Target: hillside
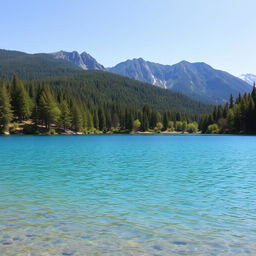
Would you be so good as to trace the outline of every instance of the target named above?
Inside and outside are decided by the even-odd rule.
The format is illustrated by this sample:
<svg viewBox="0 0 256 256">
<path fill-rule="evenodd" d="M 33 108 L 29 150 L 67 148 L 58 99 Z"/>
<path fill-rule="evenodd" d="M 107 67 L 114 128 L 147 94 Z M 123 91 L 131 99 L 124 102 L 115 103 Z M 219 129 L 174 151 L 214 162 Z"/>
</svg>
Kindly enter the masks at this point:
<svg viewBox="0 0 256 256">
<path fill-rule="evenodd" d="M 82 69 L 72 63 L 62 59 L 55 59 L 53 55 L 45 54 L 44 53 L 40 54 L 29 54 L 21 52 L 15 51 L 0 50 L 0 77 L 5 77 L 6 79 L 10 79 L 14 73 L 15 74 L 22 79 L 26 80 L 65 75 L 72 74 L 79 72 L 81 72 Z"/>
<path fill-rule="evenodd" d="M 160 111 L 164 111 L 168 110 L 180 112 L 185 112 L 191 115 L 195 115 L 208 112 L 212 109 L 212 105 L 205 104 L 191 99 L 181 94 L 153 86 L 153 85 L 141 82 L 118 75 L 102 71 L 84 71 L 82 73 L 65 77 L 47 79 L 43 81 L 59 90 L 62 90 L 75 97 L 83 101 L 93 103 L 97 105 L 107 103 L 121 104 L 127 106 L 131 106 L 137 108 L 141 108 L 146 104 Z"/>
</svg>

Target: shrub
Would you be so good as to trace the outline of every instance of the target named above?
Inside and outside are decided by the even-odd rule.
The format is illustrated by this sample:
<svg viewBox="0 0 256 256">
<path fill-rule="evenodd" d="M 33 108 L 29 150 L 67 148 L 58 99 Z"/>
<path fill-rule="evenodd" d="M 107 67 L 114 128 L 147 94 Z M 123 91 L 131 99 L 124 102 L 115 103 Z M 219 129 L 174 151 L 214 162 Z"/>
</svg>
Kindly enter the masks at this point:
<svg viewBox="0 0 256 256">
<path fill-rule="evenodd" d="M 220 130 L 218 124 L 214 123 L 214 124 L 209 125 L 207 131 L 207 133 L 214 134 L 220 133 L 219 132 Z"/>
</svg>

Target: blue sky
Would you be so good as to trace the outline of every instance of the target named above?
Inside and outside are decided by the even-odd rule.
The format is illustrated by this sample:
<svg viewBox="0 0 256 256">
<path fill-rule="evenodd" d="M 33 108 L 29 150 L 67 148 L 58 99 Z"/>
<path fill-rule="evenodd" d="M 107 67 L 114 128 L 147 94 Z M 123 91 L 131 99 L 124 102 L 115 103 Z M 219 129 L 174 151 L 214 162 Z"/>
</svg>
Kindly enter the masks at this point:
<svg viewBox="0 0 256 256">
<path fill-rule="evenodd" d="M 173 64 L 182 60 L 194 62 L 201 61 L 206 62 L 216 68 L 224 70 L 236 75 L 243 73 L 256 73 L 256 67 L 255 63 L 256 57 L 256 0 L 250 0 L 108 0 L 14 0 L 1 2 L 0 29 L 0 48 L 23 51 L 31 53 L 42 52 L 52 52 L 60 50 L 65 50 L 69 51 L 76 50 L 80 52 L 86 51 L 96 58 L 103 66 L 111 66 L 127 59 L 141 57 L 147 60 L 164 64 Z"/>
</svg>

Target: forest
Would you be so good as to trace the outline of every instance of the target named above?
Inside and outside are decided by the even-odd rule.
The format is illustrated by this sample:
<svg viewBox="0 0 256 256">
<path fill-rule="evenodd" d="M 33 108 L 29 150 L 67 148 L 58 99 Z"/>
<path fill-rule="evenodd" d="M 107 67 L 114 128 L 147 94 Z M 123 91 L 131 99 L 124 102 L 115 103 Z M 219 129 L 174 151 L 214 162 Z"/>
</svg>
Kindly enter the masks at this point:
<svg viewBox="0 0 256 256">
<path fill-rule="evenodd" d="M 230 97 L 230 102 L 222 106 L 215 106 L 213 112 L 210 114 L 203 115 L 201 118 L 199 128 L 204 133 L 217 133 L 240 134 L 256 134 L 256 88 L 254 83 L 254 85 L 251 93 L 245 93 L 243 96 L 239 95 L 235 101 L 232 95 Z"/>
<path fill-rule="evenodd" d="M 23 81 L 14 75 L 11 81 L 5 80 L 1 80 L 0 85 L 0 123 L 1 133 L 24 134 L 73 134 L 106 133 L 153 132 L 169 131 L 192 132 L 197 132 L 198 128 L 197 120 L 198 114 L 211 109 L 211 106 L 194 101 L 180 94 L 176 93 L 168 92 L 167 96 L 163 94 L 162 89 L 151 87 L 147 88 L 148 85 L 127 78 L 106 73 L 89 72 L 86 76 L 73 76 L 68 78 L 61 78 L 27 81 Z M 123 80 L 121 88 L 119 79 Z"/>
<path fill-rule="evenodd" d="M 11 80 L 0 79 L 0 132 L 6 134 L 83 134 L 106 133 L 168 132 L 193 133 L 199 132 L 206 133 L 256 133 L 256 90 L 254 85 L 252 92 L 241 95 L 235 100 L 231 94 L 230 102 L 225 105 L 214 106 L 194 101 L 181 94 L 168 91 L 120 76 L 100 71 L 89 71 L 78 74 L 62 77 L 23 81 L 14 74 Z"/>
</svg>

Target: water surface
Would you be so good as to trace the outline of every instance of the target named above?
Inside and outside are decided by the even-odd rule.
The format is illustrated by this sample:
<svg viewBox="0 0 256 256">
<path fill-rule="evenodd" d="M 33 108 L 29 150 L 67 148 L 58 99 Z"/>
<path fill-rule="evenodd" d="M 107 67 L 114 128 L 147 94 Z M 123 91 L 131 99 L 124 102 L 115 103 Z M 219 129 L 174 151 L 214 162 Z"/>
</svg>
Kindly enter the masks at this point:
<svg viewBox="0 0 256 256">
<path fill-rule="evenodd" d="M 163 135 L 100 135 L 98 136 L 42 136 L 0 137 L 0 255 L 138 255 L 164 256 L 177 255 L 256 255 L 256 136 L 199 136 L 187 135 L 181 136 Z"/>
</svg>

